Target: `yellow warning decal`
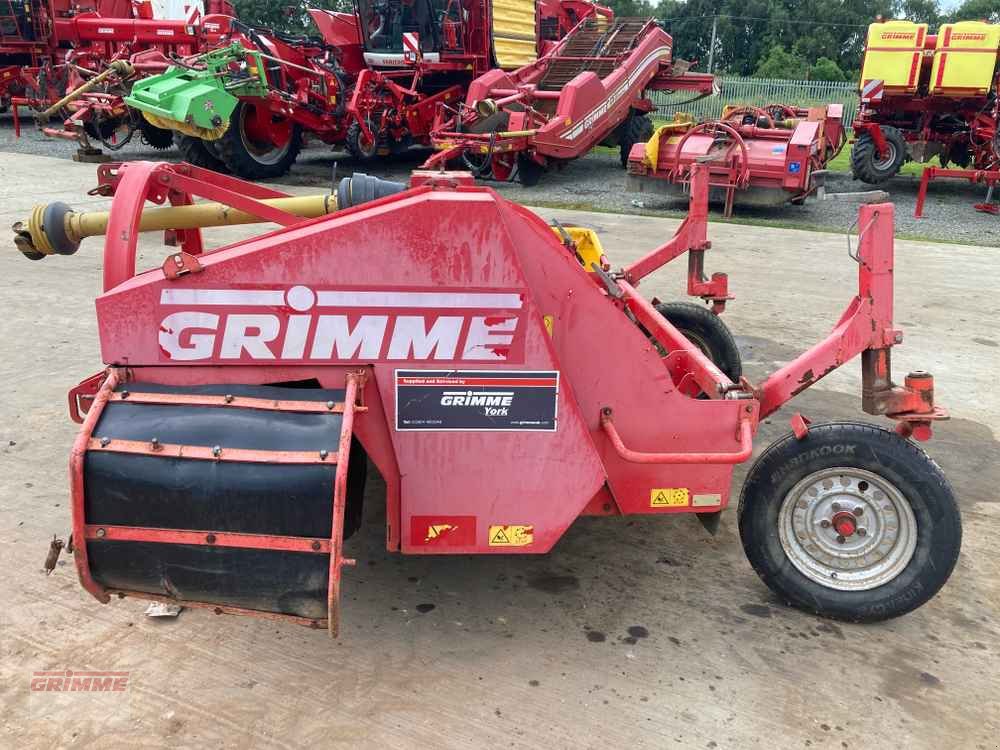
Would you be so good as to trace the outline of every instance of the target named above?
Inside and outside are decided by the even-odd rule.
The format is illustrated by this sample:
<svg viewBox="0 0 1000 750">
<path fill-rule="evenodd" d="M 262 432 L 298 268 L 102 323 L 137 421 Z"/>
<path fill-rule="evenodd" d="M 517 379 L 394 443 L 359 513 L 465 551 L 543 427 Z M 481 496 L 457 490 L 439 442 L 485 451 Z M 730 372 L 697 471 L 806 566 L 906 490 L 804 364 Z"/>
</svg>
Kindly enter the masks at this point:
<svg viewBox="0 0 1000 750">
<path fill-rule="evenodd" d="M 491 525 L 489 529 L 488 542 L 489 546 L 512 546 L 516 547 L 530 545 L 533 541 L 533 526 L 529 525 Z"/>
<path fill-rule="evenodd" d="M 650 507 L 680 507 L 689 505 L 689 490 L 686 488 L 653 488 L 650 492 Z"/>
</svg>

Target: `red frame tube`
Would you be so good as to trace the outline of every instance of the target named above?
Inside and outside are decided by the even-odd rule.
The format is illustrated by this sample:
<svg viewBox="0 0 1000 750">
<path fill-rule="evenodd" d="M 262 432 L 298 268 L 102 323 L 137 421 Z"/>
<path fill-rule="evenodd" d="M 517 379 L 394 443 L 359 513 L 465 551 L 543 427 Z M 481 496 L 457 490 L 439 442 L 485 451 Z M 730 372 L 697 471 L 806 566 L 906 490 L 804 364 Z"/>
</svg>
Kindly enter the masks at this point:
<svg viewBox="0 0 1000 750">
<path fill-rule="evenodd" d="M 689 452 L 685 453 L 675 452 L 659 453 L 635 451 L 627 448 L 613 423 L 612 411 L 608 407 L 601 412 L 601 427 L 620 457 L 631 463 L 643 464 L 736 464 L 744 462 L 752 455 L 754 427 L 752 419 L 753 415 L 753 406 L 748 404 L 739 422 L 740 450 L 733 452 Z"/>
</svg>

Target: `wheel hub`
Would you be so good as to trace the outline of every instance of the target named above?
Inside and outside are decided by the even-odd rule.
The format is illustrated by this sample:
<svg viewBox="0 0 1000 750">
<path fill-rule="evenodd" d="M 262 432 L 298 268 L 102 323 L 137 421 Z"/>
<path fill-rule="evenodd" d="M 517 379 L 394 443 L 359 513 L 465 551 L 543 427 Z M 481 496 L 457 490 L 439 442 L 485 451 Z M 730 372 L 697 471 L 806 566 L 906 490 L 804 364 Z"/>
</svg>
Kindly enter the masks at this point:
<svg viewBox="0 0 1000 750">
<path fill-rule="evenodd" d="M 840 511 L 834 514 L 831 524 L 839 535 L 846 538 L 852 536 L 858 529 L 854 515 L 849 512 Z"/>
<path fill-rule="evenodd" d="M 779 512 L 779 540 L 789 560 L 803 575 L 825 586 L 841 590 L 866 590 L 888 583 L 905 569 L 913 555 L 916 545 L 916 521 L 909 504 L 896 487 L 883 477 L 861 469 L 844 467 L 824 470 L 809 475 L 795 485 L 785 498 Z"/>
</svg>

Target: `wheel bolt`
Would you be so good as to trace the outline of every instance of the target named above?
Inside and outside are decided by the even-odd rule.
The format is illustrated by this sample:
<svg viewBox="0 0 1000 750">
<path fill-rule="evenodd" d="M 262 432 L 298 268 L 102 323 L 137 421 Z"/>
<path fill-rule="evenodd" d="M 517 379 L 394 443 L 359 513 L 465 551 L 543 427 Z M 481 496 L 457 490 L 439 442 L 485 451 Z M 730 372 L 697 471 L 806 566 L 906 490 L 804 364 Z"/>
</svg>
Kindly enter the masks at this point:
<svg viewBox="0 0 1000 750">
<path fill-rule="evenodd" d="M 837 538 L 836 539 L 839 544 L 844 544 L 846 540 L 846 538 L 842 535 L 838 534 Z"/>
<path fill-rule="evenodd" d="M 863 514 L 864 510 L 862 506 L 858 506 L 853 509 L 853 513 L 854 515 L 859 517 Z"/>
<path fill-rule="evenodd" d="M 821 520 L 820 524 L 822 528 L 827 528 L 831 525 L 829 520 L 825 519 Z"/>
</svg>

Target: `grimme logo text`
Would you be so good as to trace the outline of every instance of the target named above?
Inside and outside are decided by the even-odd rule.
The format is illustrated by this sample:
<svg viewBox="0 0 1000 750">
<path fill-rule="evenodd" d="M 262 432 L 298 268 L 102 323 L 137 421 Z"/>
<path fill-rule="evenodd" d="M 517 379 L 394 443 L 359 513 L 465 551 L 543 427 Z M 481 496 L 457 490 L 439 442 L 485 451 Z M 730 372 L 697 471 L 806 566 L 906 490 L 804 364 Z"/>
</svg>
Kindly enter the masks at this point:
<svg viewBox="0 0 1000 750">
<path fill-rule="evenodd" d="M 33 673 L 30 683 L 30 691 L 35 692 L 125 692 L 128 688 L 130 673 L 126 671 L 88 671 L 56 670 L 54 671 L 37 671 Z"/>
<path fill-rule="evenodd" d="M 457 407 L 482 407 L 485 416 L 508 416 L 509 408 L 512 404 L 514 392 L 510 391 L 480 392 L 464 391 L 445 391 L 442 395 L 440 402 L 442 406 Z"/>
</svg>

